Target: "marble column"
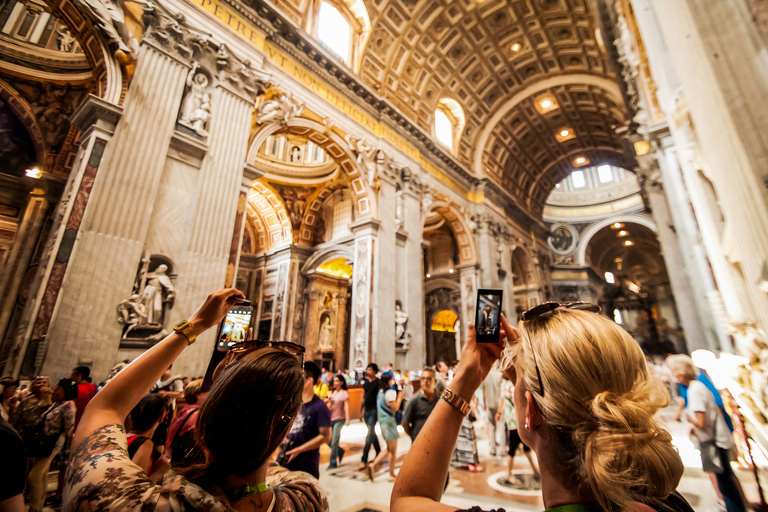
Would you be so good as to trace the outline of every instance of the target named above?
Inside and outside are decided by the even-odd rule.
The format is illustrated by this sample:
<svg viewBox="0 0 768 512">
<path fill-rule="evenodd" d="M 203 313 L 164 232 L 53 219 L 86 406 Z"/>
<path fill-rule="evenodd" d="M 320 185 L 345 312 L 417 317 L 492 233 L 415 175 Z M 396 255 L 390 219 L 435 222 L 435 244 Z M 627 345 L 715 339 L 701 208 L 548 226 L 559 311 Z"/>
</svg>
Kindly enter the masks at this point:
<svg viewBox="0 0 768 512">
<path fill-rule="evenodd" d="M 718 194 L 725 219 L 732 230 L 734 244 L 741 258 L 741 268 L 745 278 L 747 299 L 752 305 L 756 319 L 763 328 L 768 327 L 768 295 L 758 287 L 762 270 L 768 259 L 768 191 L 766 187 L 766 139 L 768 135 L 768 107 L 758 100 L 768 94 L 765 59 L 766 46 L 758 36 L 756 25 L 742 3 L 731 0 L 697 0 L 669 2 L 664 0 L 638 1 L 644 9 L 651 6 L 656 12 L 650 23 L 645 16 L 641 30 L 644 36 L 656 28 L 666 41 L 662 51 L 649 55 L 651 66 L 657 59 L 673 70 L 690 108 L 690 114 L 701 152 L 702 165 L 708 170 Z M 669 97 L 668 111 L 674 108 Z M 725 25 L 730 30 L 720 30 Z"/>
<path fill-rule="evenodd" d="M 475 235 L 475 239 L 477 246 L 479 269 L 479 273 L 478 286 L 482 288 L 500 288 L 498 276 L 496 272 L 495 256 L 498 254 L 496 250 L 498 244 L 495 240 L 492 232 L 493 222 L 488 214 L 481 214 L 477 223 L 477 229 Z"/>
<path fill-rule="evenodd" d="M 132 81 L 125 100 L 125 110 L 110 144 L 106 147 L 71 255 L 47 334 L 48 348 L 43 367 L 44 374 L 65 375 L 77 364 L 91 364 L 96 376 L 105 374 L 115 363 L 122 327 L 116 320 L 115 305 L 130 295 L 142 252 L 170 140 L 175 124 L 188 67 L 183 61 L 166 52 L 146 38 L 142 44 Z"/>
<path fill-rule="evenodd" d="M 243 189 L 243 166 L 246 156 L 253 106 L 253 98 L 221 83 L 214 93 L 212 108 L 213 118 L 209 133 L 209 147 L 201 168 L 195 203 L 194 218 L 185 253 L 180 264 L 180 271 L 177 287 L 177 303 L 172 311 L 170 325 L 189 317 L 210 293 L 218 289 L 225 283 L 231 251 L 233 229 L 240 205 L 245 208 Z M 216 333 L 213 329 L 198 338 L 197 343 L 184 352 L 177 361 L 175 371 L 184 374 L 203 374 L 207 366 L 207 360 L 215 342 Z M 240 239 L 243 233 L 240 225 Z"/>
<path fill-rule="evenodd" d="M 419 185 L 412 180 L 404 182 L 403 201 L 403 226 L 406 237 L 404 250 L 405 256 L 398 264 L 399 271 L 402 277 L 401 281 L 403 293 L 400 297 L 404 311 L 408 313 L 407 333 L 410 337 L 407 360 L 410 369 L 417 370 L 426 363 L 425 326 L 424 267 L 424 260 L 422 248 L 422 238 L 423 226 Z"/>
<path fill-rule="evenodd" d="M 62 283 L 67 266 L 70 252 L 79 228 L 106 145 L 113 135 L 116 125 L 122 114 L 122 109 L 90 94 L 72 115 L 69 122 L 80 130 L 80 143 L 79 150 L 54 215 L 51 228 L 40 261 L 37 272 L 29 288 L 36 291 L 35 295 L 29 297 L 18 326 L 15 330 L 5 371 L 16 376 L 22 371 L 22 365 L 28 350 L 34 350 L 35 354 L 26 359 L 32 359 L 32 368 L 26 369 L 32 371 L 41 367 L 46 345 L 39 343 L 44 339 Z M 33 347 L 29 344 L 32 340 L 36 341 Z"/>
<path fill-rule="evenodd" d="M 730 343 L 720 322 L 722 308 L 713 308 L 713 302 L 719 304 L 719 294 L 713 278 L 711 267 L 702 243 L 701 229 L 690 205 L 691 199 L 683 178 L 679 156 L 671 138 L 659 139 L 660 153 L 657 157 L 665 191 L 669 199 L 668 203 L 686 264 L 684 268 L 688 275 L 694 290 L 694 306 L 698 308 L 704 337 L 700 342 L 711 350 L 728 348 Z"/>
<path fill-rule="evenodd" d="M 378 197 L 378 210 L 381 223 L 377 236 L 373 280 L 374 285 L 373 304 L 374 316 L 371 342 L 374 361 L 381 365 L 395 362 L 396 349 L 395 320 L 395 303 L 397 299 L 397 274 L 399 270 L 396 261 L 396 168 L 379 164 L 379 172 L 380 186 Z"/>
<path fill-rule="evenodd" d="M 714 341 L 712 336 L 707 337 L 695 296 L 696 292 L 691 282 L 690 274 L 686 270 L 686 259 L 681 247 L 682 242 L 678 237 L 668 201 L 659 175 L 655 179 L 650 177 L 653 173 L 647 168 L 640 173 L 648 177 L 643 182 L 658 230 L 657 234 L 662 250 L 677 308 L 681 323 L 686 335 L 687 347 L 677 347 L 682 350 L 689 352 L 698 348 L 712 349 L 705 340 Z M 650 166 L 650 162 L 646 160 L 643 164 Z"/>
<path fill-rule="evenodd" d="M 0 342 L 0 346 L 6 354 L 10 351 L 10 343 L 6 345 L 5 340 L 12 336 L 6 336 L 6 330 L 17 307 L 17 302 L 23 281 L 28 272 L 29 263 L 32 258 L 48 211 L 49 203 L 46 190 L 49 185 L 45 181 L 39 180 L 29 193 L 21 220 L 18 226 L 11 251 L 0 275 Z"/>
<path fill-rule="evenodd" d="M 350 369 L 363 371 L 376 355 L 373 351 L 371 342 L 372 336 L 372 307 L 373 281 L 377 246 L 376 239 L 380 226 L 380 222 L 374 219 L 363 219 L 352 224 L 350 228 L 354 235 L 354 258 L 352 282 L 352 301 L 350 325 Z"/>
</svg>

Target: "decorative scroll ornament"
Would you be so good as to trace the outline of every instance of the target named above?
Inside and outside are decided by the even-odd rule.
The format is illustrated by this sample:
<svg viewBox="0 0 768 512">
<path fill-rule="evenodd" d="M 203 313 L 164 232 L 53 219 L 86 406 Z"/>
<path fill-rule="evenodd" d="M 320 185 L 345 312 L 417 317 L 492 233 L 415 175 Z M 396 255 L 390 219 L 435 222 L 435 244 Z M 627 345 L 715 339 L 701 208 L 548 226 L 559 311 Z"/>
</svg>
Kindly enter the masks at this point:
<svg viewBox="0 0 768 512">
<path fill-rule="evenodd" d="M 285 126 L 293 119 L 301 115 L 305 105 L 294 98 L 292 92 L 284 94 L 279 94 L 268 100 L 262 101 L 257 108 L 257 124 L 275 123 Z"/>
</svg>

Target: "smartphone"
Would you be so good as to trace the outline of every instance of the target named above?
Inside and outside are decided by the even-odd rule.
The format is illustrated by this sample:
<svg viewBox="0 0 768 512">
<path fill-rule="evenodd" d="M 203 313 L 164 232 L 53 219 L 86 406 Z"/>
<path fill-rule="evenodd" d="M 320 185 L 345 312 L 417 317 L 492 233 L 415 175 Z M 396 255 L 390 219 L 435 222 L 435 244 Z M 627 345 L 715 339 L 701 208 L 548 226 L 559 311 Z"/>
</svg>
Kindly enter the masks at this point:
<svg viewBox="0 0 768 512">
<path fill-rule="evenodd" d="M 475 322 L 476 334 L 476 339 L 478 343 L 498 343 L 500 335 L 500 320 L 503 291 L 499 289 L 479 289 L 477 293 Z"/>
<path fill-rule="evenodd" d="M 249 301 L 239 301 L 231 307 L 220 326 L 217 337 L 217 350 L 225 352 L 233 345 L 240 342 L 245 341 L 250 327 L 253 314 L 253 307 Z"/>
</svg>

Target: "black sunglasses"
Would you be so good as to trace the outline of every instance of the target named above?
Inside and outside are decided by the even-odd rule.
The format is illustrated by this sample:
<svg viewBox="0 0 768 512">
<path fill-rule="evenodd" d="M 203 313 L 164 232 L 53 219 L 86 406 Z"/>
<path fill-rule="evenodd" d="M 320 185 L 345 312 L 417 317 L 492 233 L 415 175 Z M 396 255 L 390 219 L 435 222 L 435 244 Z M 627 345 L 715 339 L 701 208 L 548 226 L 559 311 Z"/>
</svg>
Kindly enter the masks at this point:
<svg viewBox="0 0 768 512">
<path fill-rule="evenodd" d="M 600 313 L 602 309 L 598 305 L 584 301 L 568 302 L 561 302 L 549 301 L 538 305 L 522 313 L 521 317 L 521 321 L 526 322 L 550 313 L 556 312 L 559 309 L 572 309 L 585 311 L 595 313 Z M 539 387 L 539 392 L 542 397 L 544 396 L 543 382 L 541 376 L 532 342 L 529 336 L 529 341 L 531 345 L 531 352 L 533 356 Z"/>
</svg>

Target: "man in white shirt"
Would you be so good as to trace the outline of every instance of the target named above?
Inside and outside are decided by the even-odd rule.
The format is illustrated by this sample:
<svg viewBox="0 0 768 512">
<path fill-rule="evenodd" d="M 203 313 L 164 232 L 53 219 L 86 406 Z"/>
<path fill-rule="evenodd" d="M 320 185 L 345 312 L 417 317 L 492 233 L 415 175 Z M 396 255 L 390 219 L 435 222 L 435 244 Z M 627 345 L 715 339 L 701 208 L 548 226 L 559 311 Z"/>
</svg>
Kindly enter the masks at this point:
<svg viewBox="0 0 768 512">
<path fill-rule="evenodd" d="M 667 359 L 668 366 L 677 381 L 687 388 L 687 419 L 692 426 L 692 432 L 701 444 L 700 448 L 704 470 L 714 474 L 728 512 L 747 512 L 740 485 L 731 467 L 729 451 L 735 444 L 732 436 L 710 390 L 701 382 L 696 380 L 699 372 L 690 357 L 685 355 L 674 355 Z"/>
</svg>

